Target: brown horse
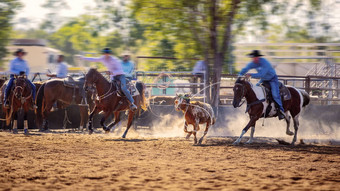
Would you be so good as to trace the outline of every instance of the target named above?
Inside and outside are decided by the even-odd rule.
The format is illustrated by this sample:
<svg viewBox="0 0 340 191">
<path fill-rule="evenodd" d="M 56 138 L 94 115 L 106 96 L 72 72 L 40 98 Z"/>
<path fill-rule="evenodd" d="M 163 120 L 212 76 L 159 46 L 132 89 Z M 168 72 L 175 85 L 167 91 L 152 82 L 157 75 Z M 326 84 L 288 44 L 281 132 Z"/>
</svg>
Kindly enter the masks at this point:
<svg viewBox="0 0 340 191">
<path fill-rule="evenodd" d="M 122 97 L 118 96 L 119 90 L 114 82 L 110 82 L 101 74 L 95 69 L 91 68 L 85 76 L 85 80 L 84 89 L 87 90 L 95 87 L 98 95 L 95 102 L 95 106 L 89 117 L 89 134 L 93 133 L 92 124 L 93 115 L 99 113 L 100 111 L 104 111 L 104 115 L 101 120 L 100 123 L 103 128 L 106 132 L 109 132 L 111 127 L 115 126 L 120 120 L 120 111 L 124 111 L 128 110 L 128 119 L 127 128 L 124 133 L 122 137 L 125 138 L 128 131 L 132 124 L 133 119 L 136 112 L 138 113 L 141 109 L 146 110 L 145 86 L 142 82 L 137 82 L 136 86 L 140 95 L 132 96 L 138 109 L 135 111 L 130 110 L 128 101 L 126 97 Z M 115 121 L 108 125 L 108 127 L 104 124 L 107 119 L 113 112 Z"/>
<path fill-rule="evenodd" d="M 203 124 L 206 123 L 206 127 L 203 135 L 200 139 L 198 143 L 199 144 L 201 144 L 203 140 L 207 133 L 210 126 L 215 124 L 216 119 L 212 108 L 210 104 L 200 102 L 198 101 L 190 102 L 190 95 L 186 94 L 184 95 L 178 94 L 180 95 L 176 95 L 175 106 L 175 107 L 177 111 L 182 111 L 184 114 L 185 119 L 184 132 L 187 133 L 186 140 L 187 138 L 188 140 L 192 133 L 194 136 L 194 144 L 197 144 L 197 139 L 196 134 L 198 130 L 199 132 L 199 124 Z M 188 131 L 187 128 L 189 124 L 193 125 L 194 129 L 193 131 Z"/>
<path fill-rule="evenodd" d="M 55 102 L 57 101 L 59 107 L 64 108 L 72 104 L 81 104 L 83 99 L 80 92 L 82 90 L 79 88 L 72 87 L 64 85 L 64 79 L 53 79 L 47 81 L 43 84 L 41 86 L 38 91 L 36 98 L 36 102 L 37 108 L 36 112 L 37 118 L 37 126 L 43 131 L 48 130 L 48 122 L 47 118 Z M 88 117 L 88 107 L 80 107 L 81 126 L 86 130 L 86 126 Z M 94 107 L 93 99 L 90 91 L 86 95 L 90 109 Z"/>
<path fill-rule="evenodd" d="M 239 144 L 243 136 L 251 126 L 251 131 L 250 138 L 247 143 L 252 143 L 255 129 L 255 125 L 257 120 L 262 117 L 277 117 L 277 110 L 274 103 L 268 104 L 267 96 L 264 90 L 261 86 L 255 86 L 246 79 L 240 76 L 237 80 L 233 89 L 234 93 L 233 104 L 234 108 L 240 107 L 240 103 L 243 97 L 245 97 L 247 104 L 247 110 L 250 117 L 250 121 L 242 131 L 240 137 L 233 144 Z M 309 104 L 310 98 L 308 94 L 304 91 L 287 85 L 289 91 L 291 95 L 291 99 L 283 101 L 283 105 L 286 117 L 285 118 L 287 124 L 286 131 L 286 135 L 295 135 L 292 141 L 292 145 L 296 142 L 297 138 L 297 133 L 299 125 L 299 115 L 302 110 L 302 108 Z M 295 132 L 294 133 L 289 130 L 290 123 L 290 119 L 289 112 L 293 119 Z M 271 111 L 267 109 L 271 107 Z"/>
<path fill-rule="evenodd" d="M 10 106 L 9 108 L 5 108 L 3 104 L 3 111 L 5 111 L 6 125 L 10 125 L 11 120 L 13 120 L 14 114 L 21 110 L 25 113 L 32 109 L 34 101 L 32 97 L 32 91 L 33 91 L 29 83 L 28 83 L 25 75 L 22 75 L 18 76 L 14 76 L 15 78 L 15 82 L 14 80 L 12 90 L 7 98 L 10 100 Z M 5 89 L 7 85 L 3 85 L 2 88 L 2 92 L 1 99 L 3 99 L 4 95 Z M 17 133 L 17 127 L 13 127 L 13 133 Z M 28 134 L 28 130 L 26 126 L 23 133 Z"/>
</svg>

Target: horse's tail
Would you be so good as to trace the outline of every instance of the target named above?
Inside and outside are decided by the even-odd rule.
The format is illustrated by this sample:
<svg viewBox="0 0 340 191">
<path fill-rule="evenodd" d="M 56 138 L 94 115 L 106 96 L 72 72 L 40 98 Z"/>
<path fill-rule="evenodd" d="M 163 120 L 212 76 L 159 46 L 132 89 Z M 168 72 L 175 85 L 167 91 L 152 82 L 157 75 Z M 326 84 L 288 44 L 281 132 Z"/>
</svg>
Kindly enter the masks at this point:
<svg viewBox="0 0 340 191">
<path fill-rule="evenodd" d="M 36 111 L 36 116 L 38 124 L 39 127 L 42 123 L 42 119 L 43 117 L 42 115 L 43 111 L 44 95 L 44 90 L 45 84 L 42 84 L 37 93 L 36 100 L 35 100 L 37 108 Z"/>
<path fill-rule="evenodd" d="M 303 90 L 299 90 L 301 93 L 303 97 L 303 107 L 304 107 L 310 103 L 310 98 L 309 94 L 305 91 Z"/>
<path fill-rule="evenodd" d="M 145 84 L 142 82 L 138 82 L 137 81 L 136 86 L 139 92 L 142 97 L 141 103 L 141 107 L 145 112 L 147 109 L 148 105 L 147 100 L 145 96 L 145 92 L 146 88 Z"/>
</svg>

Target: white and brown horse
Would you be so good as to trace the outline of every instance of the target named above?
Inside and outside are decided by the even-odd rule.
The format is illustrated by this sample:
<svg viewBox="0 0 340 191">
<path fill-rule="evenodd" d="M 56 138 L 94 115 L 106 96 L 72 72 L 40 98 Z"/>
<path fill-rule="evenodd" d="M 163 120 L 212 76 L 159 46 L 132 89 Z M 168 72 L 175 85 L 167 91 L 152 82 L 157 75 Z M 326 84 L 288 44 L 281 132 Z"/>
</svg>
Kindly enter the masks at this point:
<svg viewBox="0 0 340 191">
<path fill-rule="evenodd" d="M 194 136 L 194 143 L 197 144 L 197 139 L 196 134 L 198 130 L 199 132 L 199 124 L 203 124 L 206 123 L 206 127 L 203 135 L 200 139 L 198 143 L 199 144 L 201 144 L 208 131 L 209 127 L 214 124 L 216 120 L 213 109 L 212 108 L 209 104 L 200 102 L 198 101 L 190 102 L 190 95 L 186 94 L 184 95 L 177 95 L 176 98 L 175 103 L 175 107 L 177 111 L 182 111 L 184 114 L 185 119 L 184 132 L 187 133 L 186 140 L 187 138 L 188 140 L 192 133 Z M 188 131 L 187 128 L 189 124 L 193 125 L 193 131 Z"/>
<path fill-rule="evenodd" d="M 243 136 L 248 130 L 251 126 L 251 131 L 250 138 L 247 143 L 252 143 L 255 129 L 255 125 L 257 120 L 262 117 L 277 117 L 277 110 L 274 103 L 271 103 L 271 110 L 267 112 L 268 102 L 265 90 L 260 86 L 254 86 L 253 84 L 243 77 L 241 77 L 236 80 L 233 90 L 234 92 L 233 104 L 234 108 L 240 107 L 241 98 L 245 98 L 247 103 L 247 111 L 250 117 L 250 121 L 242 131 L 240 137 L 233 144 L 239 144 Z M 309 104 L 310 98 L 308 94 L 303 90 L 298 89 L 294 87 L 288 86 L 287 87 L 291 95 L 291 99 L 287 100 L 283 100 L 283 105 L 285 113 L 285 119 L 287 124 L 286 131 L 286 135 L 294 135 L 292 142 L 292 146 L 296 142 L 297 138 L 297 134 L 299 125 L 299 115 L 302 110 L 302 108 Z M 293 119 L 295 132 L 291 132 L 289 128 L 290 124 L 290 118 L 289 113 Z"/>
</svg>

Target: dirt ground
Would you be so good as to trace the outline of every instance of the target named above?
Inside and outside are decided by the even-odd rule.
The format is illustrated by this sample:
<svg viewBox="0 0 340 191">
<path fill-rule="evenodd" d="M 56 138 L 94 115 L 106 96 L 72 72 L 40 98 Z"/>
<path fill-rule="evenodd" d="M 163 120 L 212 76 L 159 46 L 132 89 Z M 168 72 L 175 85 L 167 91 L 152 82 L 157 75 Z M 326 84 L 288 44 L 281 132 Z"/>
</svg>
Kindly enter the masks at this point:
<svg viewBox="0 0 340 191">
<path fill-rule="evenodd" d="M 340 190 L 340 146 L 324 145 L 298 145 L 294 147 L 279 144 L 272 141 L 261 141 L 252 145 L 232 146 L 233 137 L 209 137 L 203 146 L 194 146 L 193 141 L 182 138 L 131 138 L 123 139 L 104 134 L 98 134 L 90 135 L 78 133 L 45 133 L 31 132 L 31 136 L 26 136 L 21 133 L 15 135 L 8 132 L 0 132 L 0 190 L 143 190 L 280 190 Z"/>
</svg>

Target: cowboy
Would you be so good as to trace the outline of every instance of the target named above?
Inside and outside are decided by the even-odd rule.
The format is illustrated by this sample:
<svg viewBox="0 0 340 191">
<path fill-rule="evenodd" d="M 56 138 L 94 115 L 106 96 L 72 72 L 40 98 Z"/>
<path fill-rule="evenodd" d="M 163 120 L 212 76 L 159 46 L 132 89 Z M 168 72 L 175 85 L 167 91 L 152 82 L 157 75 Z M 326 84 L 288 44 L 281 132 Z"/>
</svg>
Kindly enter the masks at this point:
<svg viewBox="0 0 340 191">
<path fill-rule="evenodd" d="M 62 78 L 66 78 L 67 76 L 68 71 L 68 67 L 66 63 L 64 61 L 64 55 L 58 55 L 57 61 L 58 67 L 57 65 L 57 70 L 56 74 L 46 74 L 46 76 L 51 77 Z"/>
<path fill-rule="evenodd" d="M 130 53 L 126 51 L 121 55 L 123 56 L 122 65 L 122 66 L 126 79 L 130 81 L 133 79 L 134 67 L 134 65 L 132 61 L 130 61 Z"/>
<path fill-rule="evenodd" d="M 131 95 L 127 88 L 126 84 L 126 80 L 122 66 L 121 61 L 117 58 L 111 55 L 112 53 L 111 49 L 109 48 L 104 48 L 102 51 L 103 56 L 97 58 L 85 57 L 80 57 L 81 59 L 86 60 L 92 62 L 102 62 L 107 68 L 114 79 L 120 81 L 122 91 L 130 102 L 130 109 L 134 111 L 138 108 L 137 107 L 134 103 L 134 100 Z"/>
<path fill-rule="evenodd" d="M 246 77 L 259 78 L 260 80 L 258 84 L 257 85 L 265 81 L 269 82 L 271 89 L 272 95 L 274 100 L 278 106 L 279 107 L 278 116 L 280 120 L 285 118 L 285 115 L 283 107 L 279 90 L 279 86 L 278 77 L 274 69 L 270 63 L 270 62 L 261 56 L 265 56 L 261 54 L 259 50 L 253 50 L 248 56 L 252 58 L 252 61 L 245 67 L 240 71 L 239 75 L 246 75 Z M 246 73 L 251 69 L 256 69 L 258 73 Z"/>
<path fill-rule="evenodd" d="M 13 83 L 14 79 L 14 75 L 19 75 L 22 73 L 29 75 L 30 70 L 28 65 L 26 61 L 23 58 L 23 56 L 27 54 L 23 49 L 19 49 L 13 54 L 17 57 L 11 61 L 10 64 L 10 71 L 9 69 L 10 75 L 10 79 L 5 90 L 5 94 L 4 99 L 5 107 L 9 107 L 9 103 L 8 96 L 11 90 Z M 36 92 L 36 88 L 34 84 L 29 80 L 27 80 L 29 83 L 32 89 L 32 96 L 33 100 L 35 100 Z M 33 104 L 33 107 L 36 108 L 35 104 Z"/>
</svg>

